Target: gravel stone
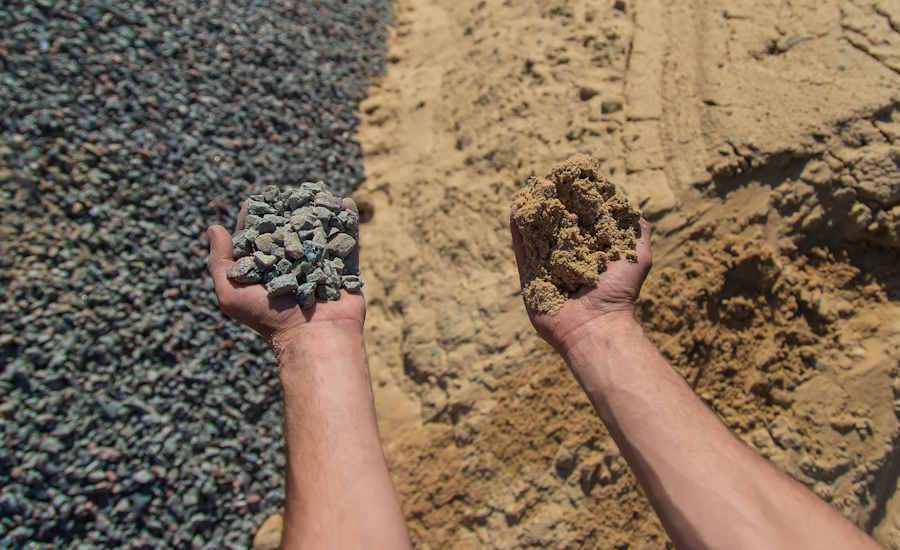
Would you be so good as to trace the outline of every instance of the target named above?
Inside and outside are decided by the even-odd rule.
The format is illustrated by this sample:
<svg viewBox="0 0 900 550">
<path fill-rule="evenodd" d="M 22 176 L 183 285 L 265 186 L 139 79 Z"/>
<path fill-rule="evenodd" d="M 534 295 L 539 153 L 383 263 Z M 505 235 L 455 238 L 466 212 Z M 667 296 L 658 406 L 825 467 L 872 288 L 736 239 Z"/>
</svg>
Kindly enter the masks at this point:
<svg viewBox="0 0 900 550">
<path fill-rule="evenodd" d="M 322 245 L 312 241 L 303 241 L 305 260 L 313 264 L 318 264 L 324 255 L 325 247 Z"/>
<path fill-rule="evenodd" d="M 266 286 L 269 297 L 275 297 L 296 294 L 298 287 L 296 276 L 289 274 L 275 276 Z"/>
<path fill-rule="evenodd" d="M 328 242 L 328 238 L 325 231 L 322 227 L 318 227 L 312 230 L 312 234 L 310 240 L 314 243 L 325 248 Z"/>
<path fill-rule="evenodd" d="M 277 259 L 274 255 L 270 255 L 259 251 L 256 251 L 253 255 L 256 265 L 260 270 L 264 272 L 270 270 L 275 266 Z"/>
<path fill-rule="evenodd" d="M 345 232 L 354 233 L 359 229 L 359 215 L 355 212 L 348 210 L 342 210 L 336 217 L 338 222 Z"/>
<path fill-rule="evenodd" d="M 304 207 L 293 211 L 291 215 L 291 223 L 294 229 L 299 230 L 311 229 L 320 226 L 321 222 L 315 215 L 312 208 Z"/>
<path fill-rule="evenodd" d="M 260 235 L 254 239 L 254 245 L 256 248 L 258 250 L 268 254 L 272 254 L 275 246 L 274 239 L 271 233 L 266 233 Z"/>
<path fill-rule="evenodd" d="M 309 191 L 304 191 L 303 188 L 290 193 L 285 202 L 287 209 L 293 211 L 306 205 L 312 201 L 314 197 L 313 193 Z"/>
<path fill-rule="evenodd" d="M 313 215 L 324 224 L 329 222 L 333 216 L 333 212 L 329 209 L 321 206 L 314 206 L 312 210 Z"/>
<path fill-rule="evenodd" d="M 263 218 L 259 216 L 251 214 L 248 214 L 245 218 L 244 224 L 244 228 L 251 228 L 255 229 L 259 232 L 259 224 Z"/>
<path fill-rule="evenodd" d="M 332 211 L 338 211 L 342 209 L 341 198 L 334 195 L 329 192 L 318 192 L 315 197 L 314 204 L 317 206 L 326 208 Z"/>
<path fill-rule="evenodd" d="M 237 260 L 231 265 L 227 271 L 227 277 L 239 283 L 254 283 L 261 281 L 261 274 L 257 267 L 255 258 L 251 256 L 247 256 Z"/>
<path fill-rule="evenodd" d="M 298 303 L 302 309 L 307 309 L 313 306 L 316 300 L 316 292 L 317 284 L 314 282 L 306 282 L 298 287 L 297 293 L 296 295 Z"/>
<path fill-rule="evenodd" d="M 287 259 L 280 259 L 275 266 L 276 271 L 280 274 L 286 274 L 291 272 L 293 268 L 293 264 Z"/>
<path fill-rule="evenodd" d="M 304 257 L 304 246 L 299 237 L 294 231 L 288 231 L 284 237 L 284 248 L 286 257 L 293 260 L 299 259 Z"/>
<path fill-rule="evenodd" d="M 341 280 L 341 286 L 349 292 L 358 292 L 362 289 L 363 285 L 362 281 L 358 276 L 352 275 L 344 275 Z"/>
<path fill-rule="evenodd" d="M 327 245 L 327 249 L 329 254 L 342 258 L 347 257 L 356 245 L 356 240 L 351 236 L 345 233 L 339 233 L 330 240 Z"/>
<path fill-rule="evenodd" d="M 272 206 L 266 202 L 251 199 L 248 202 L 248 214 L 263 216 L 267 214 L 275 214 L 276 212 L 273 206 Z"/>
</svg>

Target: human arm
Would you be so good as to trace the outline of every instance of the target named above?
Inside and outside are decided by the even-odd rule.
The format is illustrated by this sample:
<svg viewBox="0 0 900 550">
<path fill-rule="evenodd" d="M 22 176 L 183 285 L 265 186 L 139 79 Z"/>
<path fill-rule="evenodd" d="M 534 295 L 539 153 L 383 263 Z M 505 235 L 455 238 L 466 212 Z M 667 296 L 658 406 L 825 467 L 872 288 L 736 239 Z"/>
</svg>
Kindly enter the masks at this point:
<svg viewBox="0 0 900 550">
<path fill-rule="evenodd" d="M 674 543 L 680 548 L 878 548 L 874 541 L 796 481 L 788 477 L 731 434 L 714 413 L 694 394 L 679 374 L 672 369 L 644 334 L 634 317 L 634 303 L 651 264 L 648 226 L 643 220 L 636 264 L 623 261 L 612 263 L 593 289 L 586 289 L 566 302 L 561 311 L 552 317 L 529 312 L 537 331 L 563 356 L 627 460 Z M 513 227 L 513 244 L 521 256 L 521 239 Z"/>
<path fill-rule="evenodd" d="M 380 443 L 363 337 L 365 302 L 362 296 L 343 291 L 339 301 L 320 302 L 308 311 L 301 310 L 291 297 L 269 299 L 262 285 L 238 285 L 227 279 L 226 272 L 233 261 L 232 239 L 223 226 L 211 226 L 207 233 L 210 243 L 209 269 L 214 281 L 220 306 L 226 314 L 256 330 L 270 343 L 277 354 L 285 408 L 286 474 L 283 548 L 409 548 L 410 544 L 401 508 L 389 474 Z M 243 209 L 237 225 L 239 229 L 247 209 Z"/>
</svg>

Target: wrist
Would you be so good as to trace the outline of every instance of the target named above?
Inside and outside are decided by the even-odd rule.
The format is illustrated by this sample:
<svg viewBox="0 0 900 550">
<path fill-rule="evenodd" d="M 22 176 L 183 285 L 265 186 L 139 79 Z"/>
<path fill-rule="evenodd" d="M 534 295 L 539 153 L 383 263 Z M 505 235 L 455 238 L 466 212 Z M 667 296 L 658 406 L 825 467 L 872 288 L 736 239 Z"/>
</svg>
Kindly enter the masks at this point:
<svg viewBox="0 0 900 550">
<path fill-rule="evenodd" d="M 558 350 L 570 368 L 574 370 L 588 366 L 602 350 L 608 349 L 617 340 L 643 334 L 642 328 L 635 318 L 632 309 L 609 312 L 588 321 L 569 332 L 558 344 Z"/>
<path fill-rule="evenodd" d="M 274 334 L 270 341 L 277 357 L 283 386 L 292 385 L 297 377 L 307 378 L 321 374 L 324 379 L 336 376 L 346 376 L 357 373 L 367 377 L 367 370 L 362 322 L 351 319 L 343 319 L 308 323 Z"/>
</svg>

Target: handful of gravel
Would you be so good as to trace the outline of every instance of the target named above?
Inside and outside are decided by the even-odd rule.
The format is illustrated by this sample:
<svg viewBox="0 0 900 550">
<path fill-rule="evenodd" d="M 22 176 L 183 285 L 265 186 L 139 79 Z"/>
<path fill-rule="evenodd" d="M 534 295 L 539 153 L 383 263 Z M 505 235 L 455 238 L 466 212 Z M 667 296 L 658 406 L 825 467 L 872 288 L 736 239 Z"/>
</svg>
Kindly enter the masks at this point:
<svg viewBox="0 0 900 550">
<path fill-rule="evenodd" d="M 236 261 L 227 271 L 227 278 L 239 283 L 264 283 L 270 297 L 294 296 L 302 308 L 312 307 L 317 300 L 339 300 L 341 287 L 350 292 L 359 292 L 363 285 L 359 275 L 357 247 L 359 224 L 359 216 L 355 208 L 347 208 L 344 201 L 327 190 L 323 182 L 304 182 L 297 188 L 281 190 L 274 186 L 268 187 L 260 194 L 249 196 L 248 210 L 243 229 L 233 236 L 234 257 Z"/>
</svg>

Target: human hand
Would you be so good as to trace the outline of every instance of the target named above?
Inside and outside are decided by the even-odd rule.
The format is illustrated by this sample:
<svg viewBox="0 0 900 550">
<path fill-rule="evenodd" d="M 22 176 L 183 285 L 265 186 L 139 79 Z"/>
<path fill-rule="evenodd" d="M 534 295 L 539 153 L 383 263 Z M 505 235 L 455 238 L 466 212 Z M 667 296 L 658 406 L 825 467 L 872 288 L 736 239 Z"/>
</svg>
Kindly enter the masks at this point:
<svg viewBox="0 0 900 550">
<path fill-rule="evenodd" d="M 605 271 L 599 275 L 596 286 L 583 288 L 569 298 L 555 315 L 539 313 L 526 306 L 531 322 L 539 334 L 565 358 L 574 344 L 584 335 L 595 329 L 603 329 L 602 324 L 621 320 L 634 322 L 634 309 L 642 284 L 652 265 L 649 224 L 641 217 L 640 222 L 641 233 L 636 246 L 637 263 L 623 259 L 610 263 Z M 520 283 L 524 289 L 526 281 L 523 274 L 524 256 L 522 238 L 511 217 L 510 222 L 513 246 L 519 270 Z"/>
<path fill-rule="evenodd" d="M 208 269 L 213 278 L 219 305 L 225 314 L 259 332 L 276 350 L 282 348 L 301 334 L 316 331 L 349 331 L 360 335 L 365 317 L 365 301 L 362 295 L 341 290 L 341 297 L 338 301 L 316 302 L 314 306 L 306 310 L 300 308 L 293 296 L 269 298 L 265 287 L 260 284 L 238 284 L 227 278 L 226 271 L 234 263 L 232 237 L 222 225 L 211 225 L 207 231 L 210 248 L 208 260 Z M 245 201 L 238 216 L 235 231 L 241 231 L 247 214 L 247 202 Z M 357 208 L 352 199 L 345 198 L 343 206 L 357 212 Z M 358 255 L 358 248 L 351 253 Z"/>
</svg>

